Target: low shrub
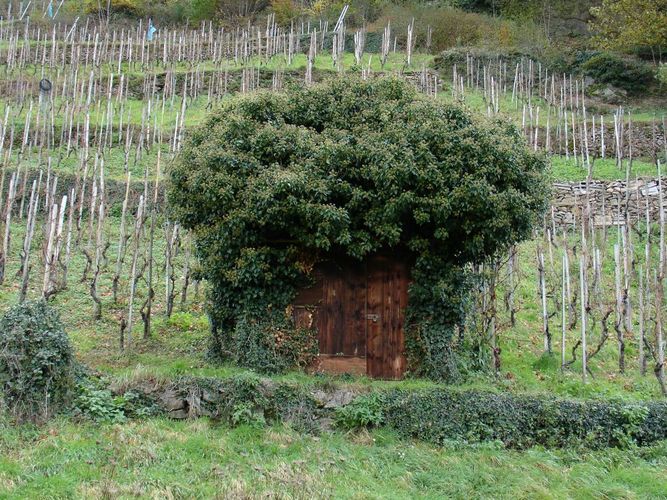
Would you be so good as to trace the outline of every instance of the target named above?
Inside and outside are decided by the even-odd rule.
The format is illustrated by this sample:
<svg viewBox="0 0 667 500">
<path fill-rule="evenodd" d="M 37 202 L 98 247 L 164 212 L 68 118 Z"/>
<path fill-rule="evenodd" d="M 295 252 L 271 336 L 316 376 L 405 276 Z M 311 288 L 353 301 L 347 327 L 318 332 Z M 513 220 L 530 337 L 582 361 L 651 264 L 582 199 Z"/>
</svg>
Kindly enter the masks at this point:
<svg viewBox="0 0 667 500">
<path fill-rule="evenodd" d="M 121 423 L 130 418 L 144 418 L 161 414 L 162 410 L 151 397 L 147 396 L 143 391 L 130 389 L 121 391 L 115 391 L 110 388 L 108 379 L 92 372 L 82 365 L 78 365 L 76 369 L 76 380 L 69 407 L 67 409 L 68 414 L 78 420 L 86 420 L 101 423 Z"/>
<path fill-rule="evenodd" d="M 661 88 L 663 88 L 667 87 L 667 63 L 661 63 L 658 68 L 657 76 L 657 80 L 659 81 Z"/>
<path fill-rule="evenodd" d="M 16 418 L 34 420 L 45 419 L 63 407 L 73 384 L 73 351 L 57 313 L 43 301 L 34 301 L 14 306 L 0 319 L 0 393 L 3 397 L 5 406 Z"/>
<path fill-rule="evenodd" d="M 384 410 L 387 403 L 385 394 L 380 392 L 375 392 L 367 395 L 359 396 L 347 405 L 336 409 L 335 416 L 335 421 L 338 426 L 349 430 L 361 428 L 379 427 L 385 423 Z"/>
<path fill-rule="evenodd" d="M 76 388 L 76 396 L 73 402 L 73 411 L 74 415 L 97 422 L 112 423 L 123 423 L 126 419 L 123 404 L 122 397 L 114 397 L 110 390 L 88 378 L 84 378 L 77 383 Z"/>
<path fill-rule="evenodd" d="M 261 319 L 256 319 L 245 317 L 238 321 L 231 337 L 230 354 L 234 362 L 242 366 L 256 370 L 262 373 L 279 373 L 291 368 L 304 368 L 311 363 L 318 352 L 317 334 L 315 329 L 297 328 L 290 319 L 281 314 L 277 314 L 272 317 Z"/>
<path fill-rule="evenodd" d="M 653 69 L 649 64 L 643 62 L 630 59 L 626 59 L 614 54 L 607 52 L 600 52 L 587 59 L 581 66 L 581 68 L 584 74 L 594 79 L 596 84 L 611 85 L 635 94 L 645 92 L 656 81 Z"/>
<path fill-rule="evenodd" d="M 629 404 L 614 402 L 564 400 L 542 397 L 513 395 L 474 391 L 456 392 L 443 389 L 432 389 L 416 391 L 394 391 L 388 395 L 384 415 L 387 425 L 397 430 L 400 434 L 438 444 L 454 439 L 470 442 L 478 442 L 500 440 L 509 448 L 522 448 L 535 445 L 558 447 L 583 445 L 590 448 L 625 447 L 632 445 L 644 445 L 667 438 L 667 402 L 648 402 Z"/>
<path fill-rule="evenodd" d="M 150 18 L 155 22 L 158 27 L 181 24 L 189 20 L 195 23 L 211 20 L 218 14 L 218 6 L 215 0 L 113 0 L 101 2 L 97 0 L 85 0 L 78 2 L 71 2 L 65 8 L 72 15 L 77 14 L 101 16 L 107 16 L 107 6 L 112 22 L 122 25 L 134 25 L 139 19 Z"/>
<path fill-rule="evenodd" d="M 257 426 L 262 426 L 266 423 L 265 410 L 270 402 L 262 389 L 262 380 L 258 377 L 252 374 L 243 374 L 228 379 L 227 384 L 218 387 L 217 391 L 221 396 L 218 401 L 221 404 L 217 407 L 218 415 L 225 416 L 231 425 L 236 426 L 243 424 Z"/>
<path fill-rule="evenodd" d="M 509 49 L 527 45 L 535 48 L 545 44 L 544 37 L 535 23 L 529 21 L 517 22 L 476 12 L 469 12 L 450 6 L 434 3 L 424 3 L 419 5 L 411 4 L 400 5 L 392 3 L 386 7 L 376 21 L 370 24 L 370 30 L 381 33 L 389 21 L 392 29 L 397 34 L 399 43 L 405 43 L 405 28 L 414 20 L 417 49 L 426 50 L 427 30 L 431 28 L 431 51 L 436 52 L 455 47 L 478 46 Z"/>
</svg>

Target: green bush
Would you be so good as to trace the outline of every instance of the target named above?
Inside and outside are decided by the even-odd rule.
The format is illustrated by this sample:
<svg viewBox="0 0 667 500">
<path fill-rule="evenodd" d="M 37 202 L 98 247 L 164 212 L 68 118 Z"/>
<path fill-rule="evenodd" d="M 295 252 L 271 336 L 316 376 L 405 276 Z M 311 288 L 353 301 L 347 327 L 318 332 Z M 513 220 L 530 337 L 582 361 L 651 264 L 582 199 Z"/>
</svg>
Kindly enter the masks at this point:
<svg viewBox="0 0 667 500">
<path fill-rule="evenodd" d="M 97 0 L 85 0 L 82 2 L 85 14 L 93 14 L 97 15 L 102 14 L 106 14 L 107 10 L 107 2 L 110 14 L 118 14 L 135 17 L 141 17 L 144 13 L 145 0 L 114 0 L 101 2 Z"/>
<path fill-rule="evenodd" d="M 271 409 L 269 413 L 272 420 L 286 423 L 299 432 L 311 434 L 317 434 L 320 430 L 318 423 L 318 419 L 321 415 L 317 404 L 307 389 L 296 384 L 282 383 L 276 386 L 271 395 Z"/>
<path fill-rule="evenodd" d="M 650 65 L 642 62 L 629 59 L 625 59 L 617 55 L 606 52 L 602 52 L 594 55 L 587 59 L 581 66 L 584 74 L 594 79 L 597 84 L 611 85 L 635 94 L 645 92 L 656 81 L 654 71 Z"/>
<path fill-rule="evenodd" d="M 386 398 L 384 393 L 380 392 L 376 392 L 366 395 L 357 397 L 350 403 L 337 409 L 335 415 L 335 421 L 338 426 L 349 430 L 361 428 L 379 427 L 385 423 L 384 414 L 386 403 Z"/>
<path fill-rule="evenodd" d="M 460 267 L 450 266 L 438 255 L 432 255 L 430 259 L 421 259 L 412 270 L 413 282 L 410 287 L 410 302 L 406 317 L 406 341 L 405 350 L 411 375 L 432 379 L 452 381 L 459 379 L 470 353 L 470 345 L 460 342 L 456 335 L 457 326 L 462 329 L 468 313 L 473 305 L 469 291 L 472 286 L 474 277 L 470 271 Z M 437 273 L 431 272 L 434 265 L 447 270 Z"/>
<path fill-rule="evenodd" d="M 60 321 L 58 314 L 43 301 L 23 303 L 13 307 L 0 319 L 0 392 L 9 410 L 18 418 L 35 420 L 45 418 L 62 408 L 72 384 L 72 371 L 73 355 L 69 340 Z"/>
<path fill-rule="evenodd" d="M 291 368 L 304 368 L 312 362 L 318 353 L 317 335 L 315 331 L 303 328 L 298 328 L 283 314 L 272 314 L 267 318 L 257 319 L 250 317 L 243 317 L 237 323 L 231 337 L 229 357 L 239 365 L 255 369 L 263 373 L 278 373 Z"/>
<path fill-rule="evenodd" d="M 452 290 L 452 281 L 469 262 L 479 262 L 528 236 L 547 203 L 546 159 L 528 150 L 521 132 L 508 122 L 486 120 L 461 107 L 418 95 L 413 86 L 400 79 L 361 80 L 347 77 L 308 88 L 294 88 L 282 93 L 264 92 L 230 99 L 192 134 L 179 157 L 171 167 L 168 195 L 172 216 L 193 233 L 202 271 L 208 282 L 214 352 L 227 359 L 241 360 L 244 365 L 267 371 L 294 364 L 297 359 L 286 357 L 290 351 L 277 352 L 262 323 L 278 324 L 299 288 L 310 282 L 314 265 L 321 261 L 344 258 L 360 260 L 382 251 L 400 253 L 418 270 L 410 295 L 410 325 L 429 325 L 435 335 L 448 334 L 461 319 L 464 289 L 448 295 L 432 292 L 432 284 L 442 291 Z M 447 378 L 450 371 L 443 366 L 427 370 L 435 378 Z"/>
<path fill-rule="evenodd" d="M 594 448 L 646 445 L 667 438 L 667 402 L 651 402 L 628 404 L 612 402 L 562 400 L 544 397 L 522 396 L 474 391 L 456 392 L 443 389 L 430 389 L 415 391 L 395 391 L 387 395 L 387 404 L 384 411 L 387 424 L 403 435 L 441 444 L 449 440 L 460 440 L 468 442 L 501 441 L 508 447 L 517 448 L 539 445 L 552 447 L 583 446 Z"/>
<path fill-rule="evenodd" d="M 126 421 L 123 405 L 123 401 L 121 397 L 114 397 L 110 390 L 88 378 L 84 378 L 77 383 L 76 390 L 76 396 L 73 402 L 73 411 L 74 415 L 98 422 L 113 423 L 120 423 Z"/>
<path fill-rule="evenodd" d="M 377 21 L 371 25 L 371 30 L 381 33 L 383 28 L 390 21 L 393 33 L 397 34 L 399 43 L 405 43 L 406 28 L 414 18 L 415 46 L 424 51 L 426 47 L 427 31 L 431 27 L 431 52 L 435 53 L 455 47 L 464 47 L 481 46 L 496 49 L 507 49 L 525 46 L 527 41 L 531 47 L 542 45 L 544 37 L 535 23 L 528 21 L 519 23 L 481 13 L 469 12 L 441 3 L 410 3 L 402 5 L 391 4 L 386 7 Z"/>
<path fill-rule="evenodd" d="M 660 83 L 661 87 L 662 88 L 663 88 L 667 87 L 667 63 L 661 63 L 659 66 L 657 74 L 657 78 Z"/>
<path fill-rule="evenodd" d="M 220 3 L 216 0 L 110 0 L 108 7 L 112 22 L 122 24 L 131 24 L 135 26 L 139 19 L 151 18 L 157 28 L 173 25 L 181 25 L 187 22 L 196 23 L 204 21 L 209 21 L 218 17 Z M 62 10 L 67 10 L 70 15 L 93 15 L 107 16 L 107 0 L 100 1 L 96 0 L 84 0 L 80 2 L 68 2 Z"/>
</svg>

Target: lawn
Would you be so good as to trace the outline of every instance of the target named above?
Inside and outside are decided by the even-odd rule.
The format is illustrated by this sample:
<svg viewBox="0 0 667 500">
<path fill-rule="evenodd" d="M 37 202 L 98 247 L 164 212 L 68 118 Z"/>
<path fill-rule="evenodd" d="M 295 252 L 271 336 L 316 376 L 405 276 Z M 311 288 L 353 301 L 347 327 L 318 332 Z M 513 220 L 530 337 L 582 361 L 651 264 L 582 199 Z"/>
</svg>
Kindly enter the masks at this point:
<svg viewBox="0 0 667 500">
<path fill-rule="evenodd" d="M 245 426 L 229 429 L 207 420 L 176 422 L 161 418 L 116 425 L 97 425 L 56 420 L 41 428 L 0 427 L 0 447 L 4 450 L 0 460 L 0 498 L 210 498 L 214 497 L 237 498 L 489 498 L 661 498 L 667 490 L 667 444 L 643 449 L 594 451 L 533 449 L 519 452 L 501 449 L 495 442 L 473 447 L 454 443 L 441 448 L 402 440 L 389 431 L 362 432 L 348 435 L 338 432 L 307 437 L 281 425 L 262 429 Z"/>
</svg>

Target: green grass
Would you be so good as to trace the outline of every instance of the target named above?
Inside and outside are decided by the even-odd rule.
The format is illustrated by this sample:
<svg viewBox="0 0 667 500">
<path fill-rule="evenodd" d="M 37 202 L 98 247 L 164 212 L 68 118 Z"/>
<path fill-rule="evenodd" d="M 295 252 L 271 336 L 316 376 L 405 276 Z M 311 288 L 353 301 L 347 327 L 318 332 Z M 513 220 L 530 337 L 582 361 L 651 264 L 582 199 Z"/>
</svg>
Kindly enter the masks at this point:
<svg viewBox="0 0 667 500">
<path fill-rule="evenodd" d="M 548 248 L 544 242 L 548 303 L 548 310 L 558 312 L 549 321 L 554 353 L 550 358 L 544 356 L 541 312 L 539 296 L 536 256 L 538 239 L 522 243 L 518 249 L 519 272 L 515 300 L 519 309 L 516 318 L 516 326 L 512 328 L 502 302 L 504 291 L 501 285 L 499 292 L 499 339 L 502 350 L 502 380 L 495 383 L 510 390 L 524 392 L 545 392 L 562 396 L 610 399 L 653 399 L 661 397 L 658 386 L 649 366 L 649 373 L 645 376 L 639 375 L 638 354 L 638 337 L 637 310 L 634 311 L 633 335 L 626 339 L 626 373 L 619 373 L 617 343 L 613 326 L 613 314 L 608 323 L 610 336 L 599 354 L 588 362 L 592 373 L 585 384 L 582 380 L 579 348 L 578 360 L 566 371 L 560 369 L 561 337 L 561 313 L 554 303 L 555 296 L 560 301 L 562 268 L 562 240 L 559 236 L 558 247 L 552 249 L 554 263 L 552 268 Z M 588 244 L 590 249 L 595 245 L 600 249 L 602 261 L 601 299 L 604 307 L 614 305 L 614 271 L 613 246 L 617 241 L 616 228 L 609 228 L 606 243 L 600 230 Z M 594 323 L 589 318 L 588 335 L 589 351 L 599 342 L 601 332 L 599 321 L 601 313 L 596 306 L 593 311 Z M 643 256 L 644 242 L 643 236 L 632 234 L 637 269 L 645 265 Z M 574 328 L 566 331 L 566 359 L 571 360 L 571 348 L 580 337 L 580 322 Z M 578 261 L 570 255 L 573 288 L 578 286 Z M 636 279 L 634 279 L 629 294 L 631 303 L 636 310 L 638 301 Z M 658 259 L 657 252 L 658 246 L 653 244 L 651 257 L 655 266 Z M 570 250 L 578 241 L 578 235 L 569 238 Z"/>
<path fill-rule="evenodd" d="M 550 123 L 551 130 L 555 130 L 558 120 L 557 109 L 552 108 L 549 115 L 549 105 L 542 97 L 534 96 L 531 100 L 533 117 L 531 122 L 530 109 L 527 102 L 522 100 L 512 101 L 511 84 L 508 92 L 501 95 L 499 99 L 499 114 L 510 119 L 519 125 L 523 122 L 525 104 L 525 119 L 527 124 L 538 125 L 543 129 Z M 451 81 L 445 80 L 442 92 L 438 93 L 438 97 L 446 102 L 461 102 L 474 112 L 487 115 L 490 99 L 485 98 L 483 90 L 477 90 L 473 88 L 466 88 L 463 96 L 458 95 L 455 99 L 451 93 Z M 627 122 L 641 123 L 648 124 L 653 122 L 660 124 L 663 117 L 667 115 L 667 108 L 655 108 L 647 109 L 640 105 L 635 106 L 626 106 L 624 118 Z M 599 118 L 600 114 L 606 115 L 604 123 L 608 127 L 613 125 L 613 114 L 616 108 L 597 110 L 589 108 L 587 112 L 588 126 L 592 127 L 593 115 L 596 119 L 596 127 L 599 127 Z M 583 112 L 580 111 L 575 117 L 576 123 L 583 123 Z M 571 118 L 568 110 L 568 123 Z M 540 135 L 545 134 L 541 130 Z M 539 106 L 539 116 L 537 111 Z"/>
<path fill-rule="evenodd" d="M 553 181 L 571 181 L 573 182 L 585 180 L 587 176 L 587 168 L 580 159 L 577 163 L 572 157 L 568 159 L 563 156 L 553 156 L 551 159 L 551 173 Z M 622 167 L 619 169 L 614 158 L 607 158 L 603 159 L 597 159 L 592 162 L 592 178 L 598 180 L 626 180 L 626 171 L 629 161 L 625 158 L 622 163 Z M 633 180 L 637 177 L 657 177 L 657 168 L 654 163 L 644 160 L 633 160 L 629 173 L 630 179 Z"/>
<path fill-rule="evenodd" d="M 196 62 L 187 61 L 170 63 L 165 67 L 160 61 L 150 66 L 143 67 L 137 62 L 130 63 L 122 62 L 120 69 L 126 78 L 137 77 L 142 78 L 146 75 L 164 74 L 166 70 L 179 74 L 191 72 L 196 68 L 201 72 L 228 70 L 233 71 L 245 68 L 263 69 L 304 70 L 307 66 L 308 60 L 307 53 L 294 54 L 289 65 L 286 56 L 282 53 L 267 60 L 265 57 L 253 56 L 244 61 L 240 57 L 237 63 L 233 58 L 226 59 L 218 63 L 208 60 Z M 338 61 L 342 70 L 352 70 L 361 67 L 365 69 L 370 68 L 374 72 L 416 71 L 421 70 L 423 66 L 430 67 L 434 58 L 434 55 L 416 52 L 412 56 L 411 64 L 407 65 L 407 58 L 404 51 L 393 52 L 389 51 L 384 68 L 381 63 L 380 54 L 367 52 L 362 56 L 361 64 L 357 66 L 354 54 L 346 51 Z M 331 54 L 331 49 L 326 49 L 317 53 L 313 63 L 313 69 L 323 71 L 338 71 Z M 21 75 L 33 76 L 42 70 L 41 65 L 26 65 L 22 70 L 14 69 L 3 74 L 4 79 L 12 79 Z M 113 73 L 118 80 L 118 66 L 117 62 L 102 64 L 94 69 L 96 76 L 107 78 Z"/>
<path fill-rule="evenodd" d="M 667 491 L 667 443 L 645 449 L 592 451 L 534 449 L 521 452 L 500 449 L 493 442 L 483 446 L 452 445 L 441 448 L 402 440 L 390 431 L 353 434 L 325 433 L 317 437 L 302 435 L 282 426 L 259 429 L 244 427 L 229 429 L 204 420 L 179 422 L 155 419 L 116 425 L 77 424 L 58 419 L 39 429 L 0 426 L 0 498 L 131 498 L 210 498 L 215 497 L 252 498 L 260 496 L 286 498 L 659 498 Z"/>
</svg>

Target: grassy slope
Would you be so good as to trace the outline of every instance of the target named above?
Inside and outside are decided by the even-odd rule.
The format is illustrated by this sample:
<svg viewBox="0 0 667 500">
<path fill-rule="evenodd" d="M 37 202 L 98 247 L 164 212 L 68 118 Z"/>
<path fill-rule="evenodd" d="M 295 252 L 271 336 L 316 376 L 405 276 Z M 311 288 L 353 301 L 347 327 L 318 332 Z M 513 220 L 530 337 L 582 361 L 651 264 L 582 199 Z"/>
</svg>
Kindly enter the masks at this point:
<svg viewBox="0 0 667 500">
<path fill-rule="evenodd" d="M 118 350 L 118 324 L 121 313 L 127 308 L 129 254 L 126 259 L 119 304 L 113 304 L 110 292 L 112 271 L 115 263 L 119 219 L 111 216 L 108 220 L 112 244 L 107 253 L 109 260 L 108 271 L 103 274 L 100 284 L 103 306 L 103 318 L 99 323 L 91 320 L 92 303 L 86 284 L 80 282 L 84 264 L 83 256 L 77 252 L 73 261 L 69 288 L 55 297 L 52 302 L 63 313 L 63 318 L 81 359 L 92 366 L 116 376 L 132 376 L 148 373 L 166 377 L 188 373 L 200 375 L 226 375 L 237 372 L 239 368 L 213 366 L 204 359 L 208 326 L 203 309 L 202 291 L 195 299 L 191 286 L 190 299 L 183 312 L 177 305 L 177 313 L 170 319 L 164 318 L 164 278 L 163 274 L 164 232 L 158 227 L 155 253 L 157 259 L 155 284 L 156 288 L 154 334 L 152 340 L 139 342 L 130 354 L 121 354 Z M 653 377 L 639 377 L 636 368 L 636 341 L 631 340 L 628 347 L 629 369 L 626 375 L 618 375 L 615 363 L 615 343 L 612 338 L 592 365 L 596 377 L 585 385 L 581 383 L 576 364 L 571 372 L 562 373 L 557 360 L 543 360 L 535 261 L 536 241 L 520 245 L 521 279 L 518 292 L 519 309 L 517 328 L 508 329 L 506 315 L 501 306 L 500 329 L 503 375 L 498 381 L 482 376 L 467 381 L 465 386 L 492 387 L 503 390 L 546 392 L 572 396 L 650 398 L 659 396 Z M 12 234 L 14 255 L 9 261 L 6 283 L 0 287 L 0 307 L 5 308 L 16 300 L 18 255 L 23 230 L 17 223 Z M 585 172 L 571 160 L 555 159 L 552 175 L 556 179 L 581 179 Z M 615 178 L 619 172 L 611 160 L 596 162 L 595 178 Z M 106 162 L 108 170 L 121 174 L 123 154 L 116 149 Z M 145 155 L 135 168 L 134 180 L 139 180 L 144 166 L 154 161 L 155 153 Z M 42 277 L 38 271 L 33 271 L 31 297 L 37 297 Z M 559 318 L 553 318 L 551 327 L 555 332 L 554 349 L 559 350 Z M 635 161 L 634 173 L 650 173 L 652 166 Z M 140 305 L 145 297 L 145 285 L 140 283 L 136 305 Z M 135 339 L 141 337 L 140 319 L 137 315 L 134 332 Z M 604 276 L 608 284 L 613 284 L 613 269 L 607 268 Z M 38 230 L 33 248 L 38 248 L 44 237 Z M 309 377 L 291 373 L 288 377 L 307 382 Z M 353 383 L 383 385 L 361 378 Z M 555 256 L 557 273 L 561 253 L 556 249 Z M 422 381 L 408 381 L 401 384 L 430 384 Z M 576 338 L 577 332 L 569 332 L 568 339 Z M 182 253 L 176 265 L 182 266 Z"/>
<path fill-rule="evenodd" d="M 587 174 L 587 167 L 581 164 L 581 161 L 575 162 L 573 158 L 568 159 L 560 156 L 554 156 L 552 159 L 552 177 L 554 181 L 570 181 L 574 182 L 585 181 Z M 625 180 L 626 176 L 626 169 L 628 161 L 624 160 L 621 170 L 617 167 L 615 159 L 605 158 L 607 159 L 596 159 L 592 164 L 592 178 L 600 180 Z M 655 164 L 645 159 L 643 160 L 633 160 L 632 167 L 629 172 L 629 176 L 632 181 L 637 177 L 657 177 L 657 168 Z"/>
<path fill-rule="evenodd" d="M 300 435 L 281 427 L 262 430 L 244 428 L 232 430 L 203 422 L 181 422 L 153 419 L 114 426 L 83 424 L 56 421 L 41 429 L 0 427 L 0 497 L 53 496 L 191 496 L 275 494 L 296 497 L 311 497 L 316 494 L 356 497 L 467 497 L 471 496 L 526 497 L 658 497 L 666 491 L 667 453 L 664 446 L 640 452 L 605 451 L 597 452 L 530 450 L 522 453 L 486 447 L 435 447 L 399 440 L 390 432 L 355 435 L 327 434 L 317 439 Z M 157 264 L 155 317 L 153 339 L 138 342 L 131 353 L 120 354 L 117 348 L 118 318 L 127 305 L 124 292 L 119 305 L 111 304 L 109 272 L 100 281 L 104 305 L 102 322 L 91 321 L 92 302 L 85 283 L 79 283 L 84 259 L 78 254 L 74 261 L 69 289 L 56 296 L 52 302 L 60 310 L 81 361 L 115 377 L 128 378 L 155 375 L 166 377 L 188 374 L 225 376 L 242 371 L 237 367 L 212 365 L 205 359 L 207 323 L 200 298 L 190 299 L 184 310 L 164 319 L 164 280 L 161 263 Z M 617 373 L 613 338 L 592 364 L 595 378 L 583 385 L 576 364 L 570 372 L 561 372 L 558 360 L 541 358 L 542 344 L 533 241 L 520 247 L 522 274 L 517 297 L 521 305 L 516 329 L 501 328 L 502 375 L 497 381 L 483 375 L 467 381 L 461 386 L 548 393 L 570 396 L 637 399 L 658 397 L 655 379 L 637 374 L 634 344 L 628 350 L 630 368 L 625 376 Z M 572 161 L 554 157 L 552 175 L 555 180 L 582 180 L 586 171 Z M 406 387 L 432 386 L 431 381 L 414 380 L 390 383 L 365 379 L 334 378 L 333 383 L 380 387 L 395 385 Z M 16 300 L 16 253 L 0 291 L 1 310 Z M 597 161 L 593 177 L 604 179 L 625 178 L 611 160 Z M 115 148 L 105 162 L 111 178 L 122 179 L 123 153 Z M 154 151 L 131 167 L 136 181 L 142 176 L 144 165 L 154 165 Z M 631 176 L 654 174 L 650 163 L 635 162 Z M 315 379 L 299 372 L 280 377 L 309 384 Z M 165 240 L 160 230 L 155 253 L 161 261 Z M 193 126 L 203 115 L 203 105 L 188 116 Z M 13 250 L 17 252 L 23 230 L 13 232 Z M 115 240 L 107 254 L 112 269 L 116 254 Z M 41 276 L 34 272 L 32 297 L 36 296 Z M 61 167 L 73 172 L 75 158 L 65 161 Z M 112 234 L 118 231 L 119 219 L 109 218 Z M 137 305 L 146 292 L 141 285 Z M 140 337 L 140 325 L 135 325 L 135 338 Z M 127 289 L 127 270 L 121 284 Z M 558 320 L 554 318 L 552 328 L 558 331 Z M 42 242 L 38 231 L 35 247 Z M 614 274 L 606 268 L 607 279 Z M 507 320 L 501 311 L 501 324 Z"/>
<path fill-rule="evenodd" d="M 92 425 L 55 421 L 40 429 L 0 428 L 0 448 L 0 498 L 128 497 L 165 498 L 255 497 L 261 495 L 280 498 L 444 498 L 488 497 L 501 498 L 657 498 L 664 494 L 664 478 L 667 471 L 667 450 L 665 446 L 633 451 L 611 450 L 588 452 L 577 450 L 550 451 L 534 449 L 521 452 L 502 450 L 492 443 L 481 447 L 454 446 L 441 448 L 400 440 L 390 432 L 383 431 L 346 436 L 338 433 L 312 437 L 298 434 L 284 427 L 261 429 L 242 427 L 231 430 L 217 426 L 205 420 L 182 422 L 154 419 L 118 425 Z"/>
<path fill-rule="evenodd" d="M 192 286 L 185 309 L 181 310 L 178 296 L 176 312 L 169 320 L 164 315 L 165 308 L 163 263 L 164 239 L 162 231 L 158 229 L 156 242 L 155 313 L 152 339 L 141 341 L 142 331 L 138 313 L 133 332 L 137 343 L 131 353 L 120 353 L 118 349 L 118 327 L 120 316 L 127 307 L 129 254 L 126 260 L 118 304 L 114 304 L 110 293 L 112 272 L 116 253 L 115 240 L 119 223 L 118 218 L 110 218 L 114 244 L 108 249 L 109 269 L 99 282 L 103 305 L 103 319 L 97 323 L 91 319 L 92 305 L 87 283 L 81 283 L 84 264 L 83 255 L 76 254 L 72 263 L 69 288 L 54 297 L 53 304 L 59 310 L 81 360 L 95 368 L 117 377 L 133 377 L 151 375 L 170 377 L 187 374 L 209 376 L 226 376 L 241 371 L 237 367 L 212 365 L 205 357 L 208 334 L 208 323 L 203 308 L 203 289 L 196 298 Z M 503 390 L 553 393 L 565 396 L 610 397 L 641 399 L 658 397 L 657 384 L 651 376 L 640 377 L 636 368 L 637 349 L 633 338 L 628 341 L 627 355 L 629 369 L 624 376 L 617 372 L 615 342 L 612 338 L 591 365 L 595 377 L 586 384 L 581 382 L 577 363 L 569 371 L 561 372 L 558 359 L 543 359 L 540 311 L 538 302 L 535 260 L 536 242 L 530 241 L 519 246 L 520 280 L 517 292 L 517 325 L 513 330 L 508 326 L 506 313 L 500 303 L 499 337 L 502 350 L 502 377 L 496 380 L 484 375 L 473 376 L 464 383 L 465 387 L 493 388 Z M 7 271 L 8 280 L 0 288 L 0 302 L 4 308 L 17 300 L 18 281 L 14 277 L 18 269 L 18 254 L 14 253 Z M 374 381 L 361 377 L 353 380 L 337 378 L 335 382 L 366 386 L 386 386 L 388 382 Z M 554 332 L 554 351 L 560 352 L 560 318 L 551 319 L 551 327 Z M 33 271 L 30 296 L 36 299 L 43 275 Z M 279 377 L 310 384 L 313 378 L 301 373 L 292 373 Z M 390 384 L 409 386 L 432 385 L 428 381 L 409 380 Z M 145 285 L 139 282 L 136 307 L 145 299 Z M 18 226 L 13 234 L 15 253 L 20 244 L 22 231 Z M 608 261 L 604 276 L 607 283 L 613 283 L 613 269 Z M 578 338 L 578 330 L 568 332 L 568 343 Z M 558 274 L 560 254 L 556 249 L 554 273 Z M 38 231 L 35 247 L 40 244 L 42 236 Z M 182 266 L 182 252 L 176 266 Z M 502 304 L 502 289 L 498 297 Z M 596 338 L 593 330 L 591 342 Z M 609 245 L 614 243 L 611 235 Z"/>
</svg>

